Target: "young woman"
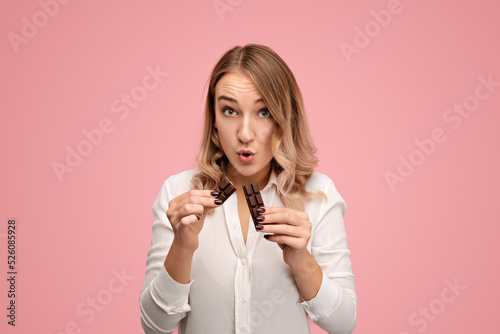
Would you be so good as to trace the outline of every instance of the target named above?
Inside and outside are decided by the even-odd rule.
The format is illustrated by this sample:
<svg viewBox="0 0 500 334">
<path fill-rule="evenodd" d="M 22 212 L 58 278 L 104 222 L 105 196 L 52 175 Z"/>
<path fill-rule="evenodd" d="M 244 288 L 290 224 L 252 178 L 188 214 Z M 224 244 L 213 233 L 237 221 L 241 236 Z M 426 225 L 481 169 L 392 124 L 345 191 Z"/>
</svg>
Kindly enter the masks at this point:
<svg viewBox="0 0 500 334">
<path fill-rule="evenodd" d="M 351 333 L 355 327 L 357 300 L 343 218 L 347 206 L 329 177 L 313 170 L 317 166 L 316 149 L 310 137 L 301 94 L 293 74 L 283 60 L 271 49 L 263 45 L 250 44 L 243 47 L 235 47 L 224 54 L 212 71 L 206 103 L 203 140 L 197 159 L 199 168 L 174 175 L 166 180 L 153 206 L 154 219 L 151 248 L 148 253 L 146 274 L 140 297 L 141 323 L 145 333 L 169 333 L 178 327 L 180 334 L 235 333 L 310 333 L 307 315 L 319 326 L 330 333 Z M 255 181 L 258 185 L 265 206 L 259 210 L 258 225 L 253 224 L 242 187 Z M 223 178 L 228 178 L 238 190 L 221 205 L 215 190 Z"/>
</svg>

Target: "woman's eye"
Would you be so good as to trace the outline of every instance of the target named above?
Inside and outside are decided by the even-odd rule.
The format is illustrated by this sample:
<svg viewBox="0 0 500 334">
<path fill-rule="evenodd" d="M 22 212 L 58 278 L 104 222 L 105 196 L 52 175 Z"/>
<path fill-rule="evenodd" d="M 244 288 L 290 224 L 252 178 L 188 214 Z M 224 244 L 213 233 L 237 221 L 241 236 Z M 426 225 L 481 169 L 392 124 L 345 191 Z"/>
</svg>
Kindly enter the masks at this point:
<svg viewBox="0 0 500 334">
<path fill-rule="evenodd" d="M 227 116 L 232 116 L 237 114 L 237 112 L 231 108 L 227 107 L 224 107 L 222 110 L 223 114 Z M 271 116 L 271 115 L 268 109 L 263 109 L 259 111 L 259 116 L 265 118 L 267 118 Z"/>
<path fill-rule="evenodd" d="M 223 110 L 222 110 L 225 115 L 231 116 L 235 114 L 235 111 L 233 109 L 226 107 L 227 108 L 223 108 Z"/>
<path fill-rule="evenodd" d="M 261 116 L 265 118 L 270 117 L 270 113 L 268 109 L 262 109 L 259 113 Z"/>
</svg>

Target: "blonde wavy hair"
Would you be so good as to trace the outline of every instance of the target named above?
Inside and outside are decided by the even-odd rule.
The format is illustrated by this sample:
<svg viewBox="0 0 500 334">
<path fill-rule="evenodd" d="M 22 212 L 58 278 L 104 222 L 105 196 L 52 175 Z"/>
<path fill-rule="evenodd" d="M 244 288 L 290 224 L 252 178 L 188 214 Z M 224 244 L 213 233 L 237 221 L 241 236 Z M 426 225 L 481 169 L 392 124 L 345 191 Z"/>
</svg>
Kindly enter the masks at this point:
<svg viewBox="0 0 500 334">
<path fill-rule="evenodd" d="M 272 154 L 271 167 L 277 175 L 277 192 L 286 206 L 292 208 L 300 210 L 304 210 L 304 199 L 318 197 L 326 199 L 326 195 L 321 191 L 313 193 L 306 192 L 305 185 L 318 164 L 318 160 L 315 154 L 317 150 L 311 138 L 303 104 L 303 98 L 294 76 L 289 68 L 279 55 L 267 46 L 255 44 L 248 44 L 242 47 L 238 45 L 226 52 L 220 59 L 210 75 L 204 115 L 204 127 L 201 146 L 197 158 L 199 172 L 192 179 L 193 189 L 216 189 L 218 185 L 224 178 L 229 162 L 223 150 L 216 130 L 214 126 L 215 116 L 215 88 L 218 81 L 223 75 L 229 72 L 240 72 L 248 75 L 257 88 L 272 117 L 275 121 L 275 129 L 272 136 Z"/>
</svg>

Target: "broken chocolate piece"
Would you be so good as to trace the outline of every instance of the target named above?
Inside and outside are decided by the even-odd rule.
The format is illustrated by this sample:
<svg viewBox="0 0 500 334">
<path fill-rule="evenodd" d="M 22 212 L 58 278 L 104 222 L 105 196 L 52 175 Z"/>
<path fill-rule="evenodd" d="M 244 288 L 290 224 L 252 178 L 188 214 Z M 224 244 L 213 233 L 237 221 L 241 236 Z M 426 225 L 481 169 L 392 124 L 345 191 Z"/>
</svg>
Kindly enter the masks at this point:
<svg viewBox="0 0 500 334">
<path fill-rule="evenodd" d="M 243 187 L 247 203 L 255 226 L 258 224 L 257 217 L 261 215 L 257 211 L 259 207 L 264 207 L 264 205 L 257 183 L 253 183 L 243 186 Z"/>
<path fill-rule="evenodd" d="M 222 205 L 236 190 L 236 189 L 232 183 L 226 178 L 219 184 L 219 185 L 216 191 L 217 191 L 221 194 L 216 198 L 222 200 Z"/>
</svg>

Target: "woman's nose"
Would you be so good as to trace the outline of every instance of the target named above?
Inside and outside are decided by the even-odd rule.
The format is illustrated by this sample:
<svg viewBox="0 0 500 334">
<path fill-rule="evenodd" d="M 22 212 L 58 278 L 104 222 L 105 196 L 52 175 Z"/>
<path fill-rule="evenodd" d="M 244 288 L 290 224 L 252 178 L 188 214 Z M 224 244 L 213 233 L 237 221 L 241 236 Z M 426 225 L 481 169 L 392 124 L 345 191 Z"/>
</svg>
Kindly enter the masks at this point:
<svg viewBox="0 0 500 334">
<path fill-rule="evenodd" d="M 254 126 L 251 120 L 251 119 L 244 117 L 239 127 L 238 132 L 238 139 L 242 142 L 246 143 L 251 141 L 255 138 L 255 134 L 253 126 Z"/>
</svg>

